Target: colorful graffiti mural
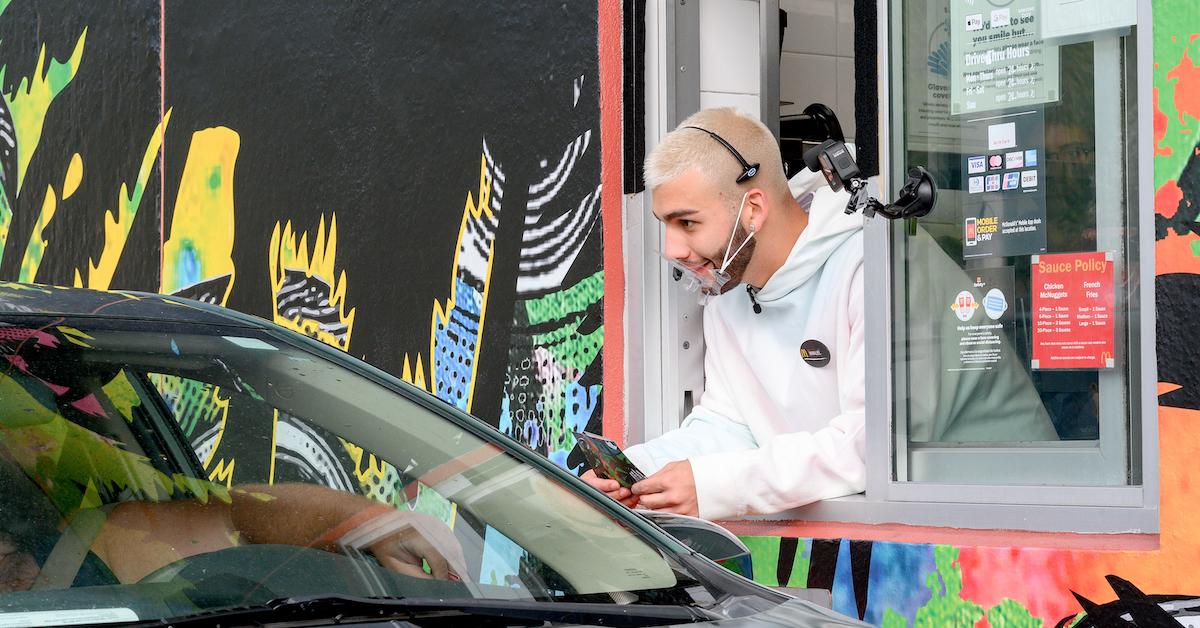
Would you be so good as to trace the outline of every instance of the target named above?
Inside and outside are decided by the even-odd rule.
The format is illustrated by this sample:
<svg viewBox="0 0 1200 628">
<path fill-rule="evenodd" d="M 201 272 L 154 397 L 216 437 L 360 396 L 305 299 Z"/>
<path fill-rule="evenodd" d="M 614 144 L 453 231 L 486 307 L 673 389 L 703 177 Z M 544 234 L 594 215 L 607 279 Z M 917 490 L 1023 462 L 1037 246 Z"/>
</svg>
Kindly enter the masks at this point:
<svg viewBox="0 0 1200 628">
<path fill-rule="evenodd" d="M 1188 0 L 1154 2 L 1154 113 L 1157 334 L 1159 401 L 1161 531 L 1157 549 L 1067 549 L 1052 547 L 1024 547 L 1010 543 L 972 544 L 927 544 L 765 536 L 743 537 L 751 549 L 755 580 L 774 586 L 810 586 L 831 589 L 835 609 L 880 626 L 1053 626 L 1083 610 L 1073 591 L 1094 602 L 1109 602 L 1122 587 L 1105 580 L 1111 573 L 1149 593 L 1184 594 L 1200 592 L 1200 545 L 1195 517 L 1198 492 L 1190 469 L 1200 453 L 1200 440 L 1192 426 L 1200 416 L 1200 355 L 1194 343 L 1194 310 L 1200 290 L 1200 134 L 1200 69 L 1194 60 L 1200 55 L 1200 5 Z"/>
<path fill-rule="evenodd" d="M 603 241 L 601 206 L 599 14 L 596 7 L 566 11 L 531 1 L 512 6 L 448 6 L 438 2 L 368 3 L 357 7 L 276 2 L 201 7 L 186 1 L 135 0 L 119 7 L 15 1 L 0 5 L 0 278 L 105 289 L 136 289 L 185 296 L 259 315 L 372 362 L 467 412 L 472 412 L 566 467 L 578 469 L 572 430 L 602 431 Z M 300 479 L 367 493 L 395 503 L 402 474 L 369 451 L 286 415 L 240 422 L 223 391 L 195 382 L 161 377 L 156 383 L 179 412 L 182 427 L 214 482 Z M 524 17 L 499 34 L 491 27 L 516 10 Z"/>
</svg>

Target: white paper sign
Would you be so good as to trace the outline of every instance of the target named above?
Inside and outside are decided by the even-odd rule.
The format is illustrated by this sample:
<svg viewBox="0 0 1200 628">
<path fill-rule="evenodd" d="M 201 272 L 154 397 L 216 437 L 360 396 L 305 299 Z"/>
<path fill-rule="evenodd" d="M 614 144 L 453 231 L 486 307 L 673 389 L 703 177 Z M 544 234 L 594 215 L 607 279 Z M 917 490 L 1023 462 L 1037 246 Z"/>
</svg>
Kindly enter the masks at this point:
<svg viewBox="0 0 1200 628">
<path fill-rule="evenodd" d="M 138 616 L 129 608 L 97 608 L 88 609 L 49 611 L 9 612 L 0 612 L 0 628 L 24 628 L 112 623 L 138 621 Z"/>
<path fill-rule="evenodd" d="M 1041 34 L 1043 39 L 1057 38 L 1128 27 L 1137 24 L 1137 0 L 1042 0 L 1042 11 Z"/>
<path fill-rule="evenodd" d="M 1008 123 L 994 124 L 988 126 L 988 145 L 989 150 L 998 150 L 1016 147 L 1016 136 L 1015 123 L 1010 122 Z"/>
</svg>

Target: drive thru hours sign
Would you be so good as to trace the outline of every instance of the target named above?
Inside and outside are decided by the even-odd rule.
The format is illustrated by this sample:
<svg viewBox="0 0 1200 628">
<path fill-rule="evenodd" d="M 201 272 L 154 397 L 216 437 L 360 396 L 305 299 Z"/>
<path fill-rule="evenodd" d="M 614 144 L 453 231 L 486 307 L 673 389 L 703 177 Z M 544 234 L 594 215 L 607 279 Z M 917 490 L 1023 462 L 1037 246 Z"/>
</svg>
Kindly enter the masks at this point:
<svg viewBox="0 0 1200 628">
<path fill-rule="evenodd" d="M 1115 339 L 1114 326 L 1114 267 L 1113 254 L 1102 252 L 1032 255 L 1032 367 L 1036 369 L 1100 369 L 1113 367 Z"/>
</svg>

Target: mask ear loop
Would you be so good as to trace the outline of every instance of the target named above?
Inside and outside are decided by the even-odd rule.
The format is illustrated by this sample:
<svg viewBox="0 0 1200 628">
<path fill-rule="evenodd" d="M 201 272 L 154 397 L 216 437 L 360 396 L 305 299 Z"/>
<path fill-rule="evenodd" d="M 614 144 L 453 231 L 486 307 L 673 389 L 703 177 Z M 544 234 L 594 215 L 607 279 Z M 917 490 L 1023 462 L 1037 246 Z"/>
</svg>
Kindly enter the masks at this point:
<svg viewBox="0 0 1200 628">
<path fill-rule="evenodd" d="M 735 225 L 731 233 L 719 272 L 724 272 L 728 266 L 736 256 L 754 236 L 754 229 L 752 228 L 749 235 L 734 252 L 731 257 L 729 253 L 734 238 L 736 234 L 737 227 L 740 223 L 740 217 L 744 208 L 745 203 L 748 197 L 748 192 L 744 194 L 735 220 Z"/>
</svg>

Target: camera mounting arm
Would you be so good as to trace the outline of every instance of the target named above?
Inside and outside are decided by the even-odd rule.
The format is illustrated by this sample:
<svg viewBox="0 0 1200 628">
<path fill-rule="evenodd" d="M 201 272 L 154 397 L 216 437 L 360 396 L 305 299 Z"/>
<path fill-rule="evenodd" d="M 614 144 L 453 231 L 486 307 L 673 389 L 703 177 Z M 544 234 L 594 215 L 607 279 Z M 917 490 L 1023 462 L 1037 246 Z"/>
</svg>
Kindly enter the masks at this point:
<svg viewBox="0 0 1200 628">
<path fill-rule="evenodd" d="M 805 164 L 810 170 L 822 172 L 833 191 L 847 190 L 851 196 L 844 213 L 851 214 L 858 212 L 869 218 L 878 213 L 889 219 L 918 218 L 928 214 L 936 203 L 937 188 L 930 174 L 921 165 L 910 169 L 905 183 L 894 202 L 885 204 L 870 196 L 867 189 L 867 182 L 845 143 L 830 139 L 804 153 Z"/>
</svg>

